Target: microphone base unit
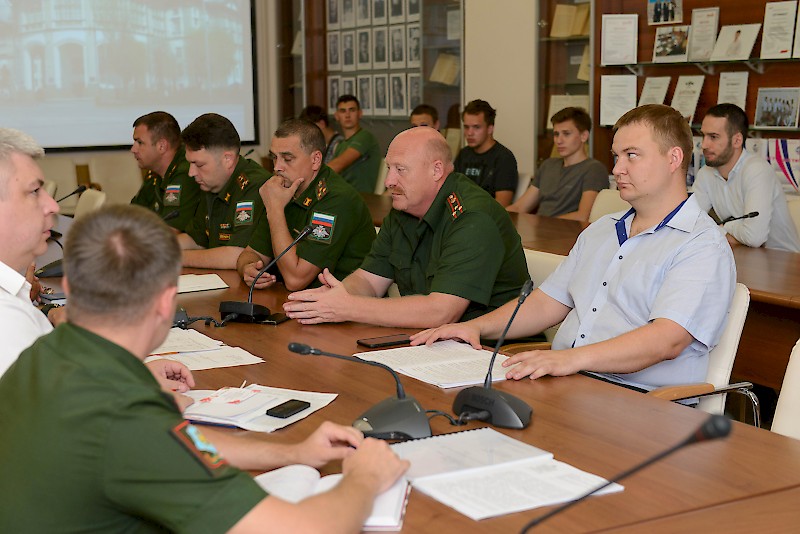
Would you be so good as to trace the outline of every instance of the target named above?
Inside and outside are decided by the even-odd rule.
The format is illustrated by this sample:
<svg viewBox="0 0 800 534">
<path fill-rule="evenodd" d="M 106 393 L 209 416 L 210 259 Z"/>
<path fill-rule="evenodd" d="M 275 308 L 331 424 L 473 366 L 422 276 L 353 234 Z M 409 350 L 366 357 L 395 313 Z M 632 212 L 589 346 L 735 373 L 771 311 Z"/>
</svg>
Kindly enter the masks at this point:
<svg viewBox="0 0 800 534">
<path fill-rule="evenodd" d="M 40 278 L 63 277 L 63 264 L 62 259 L 58 259 L 38 269 L 34 272 L 35 276 Z"/>
<path fill-rule="evenodd" d="M 360 430 L 366 434 L 387 439 L 414 439 L 431 437 L 432 433 L 427 415 L 416 399 L 407 395 L 403 400 L 393 396 L 384 400 L 374 406 L 353 422 L 352 426 Z"/>
<path fill-rule="evenodd" d="M 251 323 L 264 321 L 270 316 L 270 312 L 269 308 L 255 303 L 231 301 L 224 301 L 220 303 L 219 310 L 222 320 L 225 321 L 226 317 L 235 316 L 231 320 L 237 322 Z"/>
<path fill-rule="evenodd" d="M 456 415 L 468 412 L 488 411 L 490 415 L 486 422 L 497 427 L 517 429 L 526 428 L 530 423 L 532 415 L 532 408 L 520 399 L 507 393 L 494 389 L 490 389 L 483 387 L 473 386 L 459 392 L 453 404 L 453 410 Z"/>
</svg>

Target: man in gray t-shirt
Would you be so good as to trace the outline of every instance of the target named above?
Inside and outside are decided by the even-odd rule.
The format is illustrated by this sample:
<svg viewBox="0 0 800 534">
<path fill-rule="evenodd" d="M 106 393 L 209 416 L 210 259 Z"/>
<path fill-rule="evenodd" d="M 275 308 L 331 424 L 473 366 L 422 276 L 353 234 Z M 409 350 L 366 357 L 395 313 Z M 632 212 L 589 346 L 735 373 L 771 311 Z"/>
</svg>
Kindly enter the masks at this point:
<svg viewBox="0 0 800 534">
<path fill-rule="evenodd" d="M 540 215 L 586 221 L 599 191 L 609 186 L 607 169 L 598 161 L 588 157 L 585 152 L 584 145 L 588 139 L 591 128 L 591 119 L 582 108 L 569 107 L 557 112 L 551 119 L 554 132 L 554 141 L 560 157 L 547 159 L 540 166 L 531 182 L 531 186 L 518 200 L 508 207 L 508 211 L 529 213 L 535 211 Z"/>
</svg>

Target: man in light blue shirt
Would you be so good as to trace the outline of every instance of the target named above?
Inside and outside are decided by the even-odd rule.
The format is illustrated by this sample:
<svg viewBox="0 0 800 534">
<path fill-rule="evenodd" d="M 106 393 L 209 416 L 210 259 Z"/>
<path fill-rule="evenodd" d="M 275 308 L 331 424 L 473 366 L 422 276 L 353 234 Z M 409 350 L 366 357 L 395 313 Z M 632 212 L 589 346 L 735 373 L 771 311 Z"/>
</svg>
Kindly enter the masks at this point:
<svg viewBox="0 0 800 534">
<path fill-rule="evenodd" d="M 664 105 L 646 105 L 630 111 L 617 121 L 612 149 L 617 161 L 613 170 L 621 197 L 633 206 L 631 210 L 603 217 L 583 231 L 566 260 L 524 303 L 508 333 L 510 339 L 534 334 L 563 321 L 549 351 L 526 351 L 506 360 L 507 379 L 536 378 L 547 375 L 564 376 L 583 370 L 595 372 L 608 379 L 649 390 L 657 387 L 705 380 L 709 350 L 718 344 L 737 279 L 731 249 L 713 221 L 685 191 L 685 177 L 692 146 L 691 130 L 678 112 Z M 480 338 L 498 338 L 516 305 L 516 300 L 473 321 L 422 332 L 412 337 L 414 345 L 444 338 L 460 338 L 478 347 Z"/>
</svg>

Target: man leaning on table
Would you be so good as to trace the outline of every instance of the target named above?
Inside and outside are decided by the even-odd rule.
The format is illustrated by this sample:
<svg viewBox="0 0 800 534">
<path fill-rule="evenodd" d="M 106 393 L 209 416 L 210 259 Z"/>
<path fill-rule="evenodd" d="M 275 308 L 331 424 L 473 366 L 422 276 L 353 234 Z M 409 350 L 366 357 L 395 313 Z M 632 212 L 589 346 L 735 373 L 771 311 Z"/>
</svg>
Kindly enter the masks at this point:
<svg viewBox="0 0 800 534">
<path fill-rule="evenodd" d="M 341 282 L 326 269 L 320 276 L 323 287 L 292 293 L 284 307 L 288 316 L 304 324 L 345 321 L 353 321 L 396 327 L 429 327 L 447 322 L 471 319 L 500 306 L 518 293 L 528 274 L 520 239 L 506 211 L 492 197 L 464 175 L 454 172 L 449 148 L 444 138 L 432 127 L 416 127 L 398 134 L 390 145 L 386 158 L 389 169 L 385 184 L 391 195 L 393 208 L 385 219 L 370 252 L 359 269 Z M 401 298 L 383 298 L 393 281 L 398 285 Z"/>
<path fill-rule="evenodd" d="M 40 287 L 33 277 L 33 260 L 46 250 L 58 205 L 43 187 L 43 173 L 35 160 L 44 156 L 44 151 L 28 134 L 12 129 L 0 128 L 0 337 L 3 341 L 3 349 L 0 353 L 0 377 L 16 362 L 20 353 L 42 336 L 54 330 L 51 322 L 57 324 L 65 320 L 64 308 L 54 308 L 51 303 L 38 310 L 31 301 L 38 297 Z M 191 373 L 183 364 L 160 359 L 149 363 L 148 368 L 167 391 L 184 391 L 193 384 Z"/>
<path fill-rule="evenodd" d="M 550 350 L 522 352 L 505 361 L 509 379 L 570 375 L 582 370 L 595 372 L 610 380 L 648 390 L 661 386 L 705 381 L 709 351 L 719 341 L 735 286 L 735 269 L 731 249 L 710 218 L 686 192 L 685 179 L 693 134 L 679 113 L 668 106 L 648 105 L 629 111 L 616 122 L 612 151 L 617 159 L 613 170 L 621 198 L 634 206 L 629 211 L 605 216 L 582 232 L 568 257 L 525 301 L 507 335 L 512 338 L 533 334 L 563 321 Z M 516 299 L 495 311 L 467 323 L 443 326 L 414 335 L 413 344 L 430 343 L 438 339 L 459 338 L 479 347 L 479 338 L 498 338 L 516 304 Z"/>
<path fill-rule="evenodd" d="M 233 124 L 227 118 L 210 112 L 197 118 L 183 130 L 181 136 L 186 148 L 186 158 L 190 165 L 189 173 L 198 183 L 203 193 L 196 213 L 178 239 L 183 252 L 183 266 L 218 269 L 234 269 L 239 255 L 248 243 L 255 228 L 264 223 L 264 206 L 258 190 L 271 175 L 257 163 L 240 156 L 240 138 Z"/>
<path fill-rule="evenodd" d="M 258 190 L 266 208 L 267 223 L 256 228 L 248 246 L 238 258 L 237 269 L 247 284 L 251 286 L 260 269 L 289 246 L 306 225 L 311 224 L 314 228 L 308 236 L 286 252 L 276 265 L 288 290 L 304 289 L 317 281 L 317 275 L 326 267 L 338 278 L 344 278 L 359 267 L 375 238 L 375 230 L 371 215 L 362 197 L 349 183 L 322 162 L 325 145 L 323 133 L 314 123 L 301 119 L 289 119 L 277 129 L 271 141 L 270 156 L 273 160 L 275 175 Z M 276 279 L 275 275 L 264 273 L 255 285 L 259 289 L 272 285 Z"/>
<path fill-rule="evenodd" d="M 779 249 L 794 252 L 800 252 L 800 240 L 788 209 L 786 198 L 771 166 L 758 155 L 749 153 L 744 147 L 749 125 L 748 117 L 743 110 L 734 104 L 727 103 L 714 106 L 708 110 L 701 125 L 702 147 L 706 165 L 699 170 L 694 183 L 694 190 L 699 206 L 705 211 L 713 209 L 721 221 L 731 217 L 739 217 L 756 211 L 758 216 L 722 223 L 719 227 L 731 245 L 742 244 L 747 246 Z"/>
<path fill-rule="evenodd" d="M 358 531 L 371 510 L 374 496 L 389 487 L 409 465 L 397 458 L 384 442 L 364 438 L 356 429 L 325 423 L 304 441 L 294 445 L 272 443 L 256 437 L 198 428 L 183 420 L 172 398 L 164 394 L 141 361 L 164 340 L 172 324 L 182 256 L 175 236 L 156 215 L 138 206 L 113 206 L 91 213 L 73 225 L 65 249 L 65 287 L 70 300 L 69 322 L 37 341 L 0 380 L 0 399 L 25 398 L 25 402 L 0 402 L 1 456 L 6 459 L 0 483 L 0 532 L 96 531 L 261 532 Z M 293 505 L 266 494 L 243 469 L 263 470 L 297 462 L 317 466 L 343 458 L 344 477 L 335 489 Z"/>
</svg>

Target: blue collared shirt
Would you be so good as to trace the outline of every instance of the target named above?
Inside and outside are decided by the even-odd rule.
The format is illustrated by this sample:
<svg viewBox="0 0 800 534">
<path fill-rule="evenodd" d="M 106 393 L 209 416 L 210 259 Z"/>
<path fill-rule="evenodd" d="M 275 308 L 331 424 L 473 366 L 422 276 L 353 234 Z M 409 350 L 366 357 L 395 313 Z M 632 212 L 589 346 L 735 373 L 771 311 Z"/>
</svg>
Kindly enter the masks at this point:
<svg viewBox="0 0 800 534">
<path fill-rule="evenodd" d="M 708 351 L 716 345 L 723 330 L 736 283 L 736 270 L 730 247 L 710 217 L 699 208 L 696 199 L 692 195 L 665 224 L 656 225 L 619 243 L 616 222 L 623 219 L 627 236 L 634 218 L 621 212 L 603 217 L 583 231 L 568 257 L 540 287 L 545 293 L 572 309 L 565 319 L 553 341 L 553 350 L 587 345 L 613 338 L 642 326 L 658 318 L 670 319 L 685 329 L 694 339 L 674 360 L 666 360 L 634 373 L 606 374 L 607 378 L 650 390 L 661 386 L 705 381 L 708 363 Z"/>
</svg>

